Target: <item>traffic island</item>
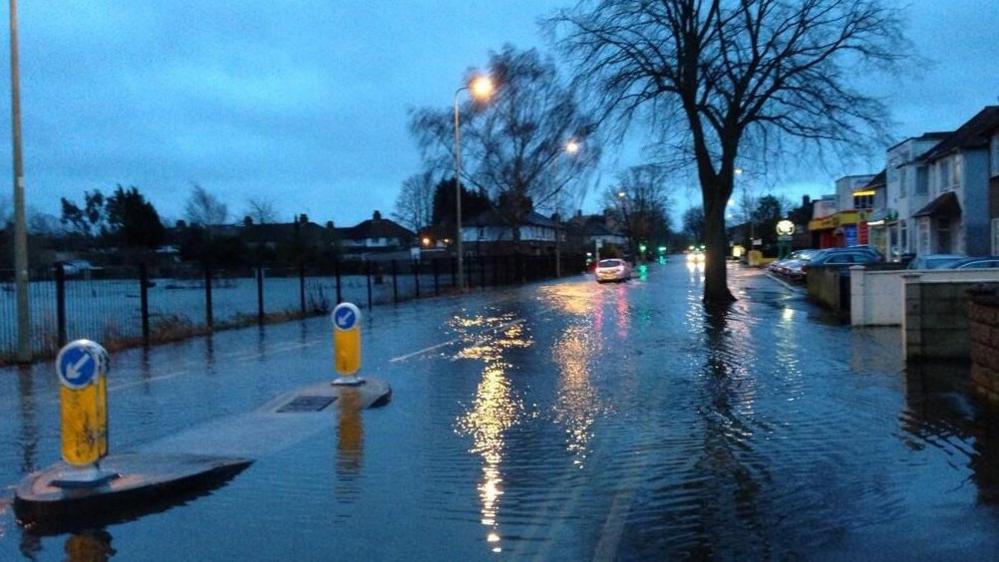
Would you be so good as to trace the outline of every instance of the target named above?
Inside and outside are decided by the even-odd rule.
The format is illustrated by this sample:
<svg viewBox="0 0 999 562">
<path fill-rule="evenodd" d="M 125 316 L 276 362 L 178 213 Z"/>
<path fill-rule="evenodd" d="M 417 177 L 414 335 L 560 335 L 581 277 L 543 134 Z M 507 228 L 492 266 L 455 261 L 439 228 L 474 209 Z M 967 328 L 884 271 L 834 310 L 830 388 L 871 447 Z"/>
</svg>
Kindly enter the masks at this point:
<svg viewBox="0 0 999 562">
<path fill-rule="evenodd" d="M 98 528 L 163 511 L 205 494 L 225 483 L 252 463 L 251 459 L 184 454 L 152 454 L 125 453 L 106 456 L 101 463 L 101 469 L 107 475 L 100 484 L 90 487 L 66 486 L 65 479 L 76 472 L 76 468 L 66 463 L 59 463 L 29 475 L 17 486 L 14 507 L 19 522 L 30 532 L 37 535 L 59 534 L 86 528 Z"/>
</svg>

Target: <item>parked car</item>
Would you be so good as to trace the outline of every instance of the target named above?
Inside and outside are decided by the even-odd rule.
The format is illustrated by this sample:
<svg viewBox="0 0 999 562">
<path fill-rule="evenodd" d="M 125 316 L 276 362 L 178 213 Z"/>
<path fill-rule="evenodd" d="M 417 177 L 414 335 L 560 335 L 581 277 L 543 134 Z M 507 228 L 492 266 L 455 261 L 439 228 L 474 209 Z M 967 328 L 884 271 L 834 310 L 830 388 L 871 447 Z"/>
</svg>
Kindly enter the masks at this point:
<svg viewBox="0 0 999 562">
<path fill-rule="evenodd" d="M 966 256 L 954 254 L 929 254 L 924 256 L 917 256 L 908 263 L 907 269 L 914 270 L 922 270 L 946 268 L 948 265 L 965 259 Z"/>
<path fill-rule="evenodd" d="M 953 262 L 941 267 L 941 269 L 972 269 L 999 268 L 999 256 L 980 256 L 966 258 Z"/>
<path fill-rule="evenodd" d="M 794 251 L 785 258 L 771 263 L 768 267 L 769 271 L 776 274 L 787 277 L 792 277 L 792 272 L 796 275 L 800 275 L 800 267 L 802 263 L 810 261 L 811 257 L 820 251 L 812 248 Z"/>
<path fill-rule="evenodd" d="M 595 271 L 597 283 L 603 283 L 609 281 L 625 281 L 631 278 L 632 269 L 629 263 L 621 259 L 606 259 L 598 261 Z"/>
<path fill-rule="evenodd" d="M 833 248 L 822 250 L 813 255 L 808 263 L 802 264 L 801 271 L 802 277 L 806 276 L 808 271 L 815 266 L 838 266 L 845 267 L 853 265 L 860 265 L 880 262 L 882 259 L 880 253 L 868 247 L 858 246 L 857 247 L 839 248 Z"/>
</svg>

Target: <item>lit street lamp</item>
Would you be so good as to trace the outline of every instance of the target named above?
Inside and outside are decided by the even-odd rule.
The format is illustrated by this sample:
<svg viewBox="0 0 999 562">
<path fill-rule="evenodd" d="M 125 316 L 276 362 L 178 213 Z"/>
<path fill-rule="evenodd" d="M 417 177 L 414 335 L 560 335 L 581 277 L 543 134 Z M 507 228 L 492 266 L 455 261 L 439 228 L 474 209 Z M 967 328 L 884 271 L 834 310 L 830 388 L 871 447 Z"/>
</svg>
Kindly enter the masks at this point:
<svg viewBox="0 0 999 562">
<path fill-rule="evenodd" d="M 468 84 L 456 90 L 454 96 L 455 163 L 456 205 L 456 232 L 457 274 L 458 285 L 461 291 L 465 291 L 465 285 L 463 261 L 462 233 L 461 178 L 460 125 L 459 94 L 465 90 L 469 90 L 473 98 L 478 101 L 484 101 L 490 98 L 495 90 L 491 78 L 487 75 L 481 75 L 476 77 Z"/>
<path fill-rule="evenodd" d="M 561 235 L 560 231 L 561 221 L 561 186 L 556 186 L 556 218 L 557 218 L 555 231 L 556 237 L 555 245 L 556 269 L 556 278 L 561 278 Z M 578 153 L 581 147 L 580 143 L 571 138 L 563 147 L 563 153 L 573 156 Z M 558 164 L 561 153 L 556 156 L 554 161 L 555 171 L 554 176 L 556 182 L 558 179 Z"/>
</svg>

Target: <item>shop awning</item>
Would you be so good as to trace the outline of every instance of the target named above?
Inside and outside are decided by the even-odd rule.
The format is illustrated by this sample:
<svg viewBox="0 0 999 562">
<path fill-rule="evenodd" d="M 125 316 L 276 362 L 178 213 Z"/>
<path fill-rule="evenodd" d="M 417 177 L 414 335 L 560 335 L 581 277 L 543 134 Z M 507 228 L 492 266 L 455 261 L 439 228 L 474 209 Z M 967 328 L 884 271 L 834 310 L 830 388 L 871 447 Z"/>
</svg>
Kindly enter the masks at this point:
<svg viewBox="0 0 999 562">
<path fill-rule="evenodd" d="M 948 217 L 955 217 L 961 215 L 961 209 L 955 192 L 949 191 L 939 196 L 915 213 L 914 212 L 913 217 L 931 216 Z"/>
</svg>

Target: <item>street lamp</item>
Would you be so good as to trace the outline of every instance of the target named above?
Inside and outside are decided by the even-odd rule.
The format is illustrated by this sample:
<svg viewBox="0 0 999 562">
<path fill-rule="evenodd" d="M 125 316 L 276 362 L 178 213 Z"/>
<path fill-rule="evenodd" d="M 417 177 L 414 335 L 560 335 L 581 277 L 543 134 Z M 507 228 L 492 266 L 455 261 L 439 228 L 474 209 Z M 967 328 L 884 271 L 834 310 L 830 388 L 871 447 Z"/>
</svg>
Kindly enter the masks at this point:
<svg viewBox="0 0 999 562">
<path fill-rule="evenodd" d="M 556 186 L 556 216 L 557 218 L 555 231 L 556 237 L 555 245 L 556 269 L 556 278 L 561 278 L 561 250 L 560 252 L 561 238 L 560 230 L 561 222 L 561 186 Z M 562 152 L 571 156 L 577 154 L 581 148 L 580 143 L 574 139 L 570 139 L 564 146 Z M 555 157 L 554 164 L 555 168 L 554 172 L 555 181 L 558 182 L 558 164 L 561 153 Z"/>
<path fill-rule="evenodd" d="M 461 291 L 465 291 L 465 284 L 463 262 L 462 234 L 461 179 L 460 124 L 459 95 L 463 90 L 468 90 L 476 101 L 487 101 L 493 94 L 495 89 L 491 78 L 487 75 L 478 75 L 467 84 L 455 90 L 453 107 L 454 113 L 455 147 L 455 178 L 456 200 L 456 230 L 457 276 L 458 284 Z"/>
</svg>

